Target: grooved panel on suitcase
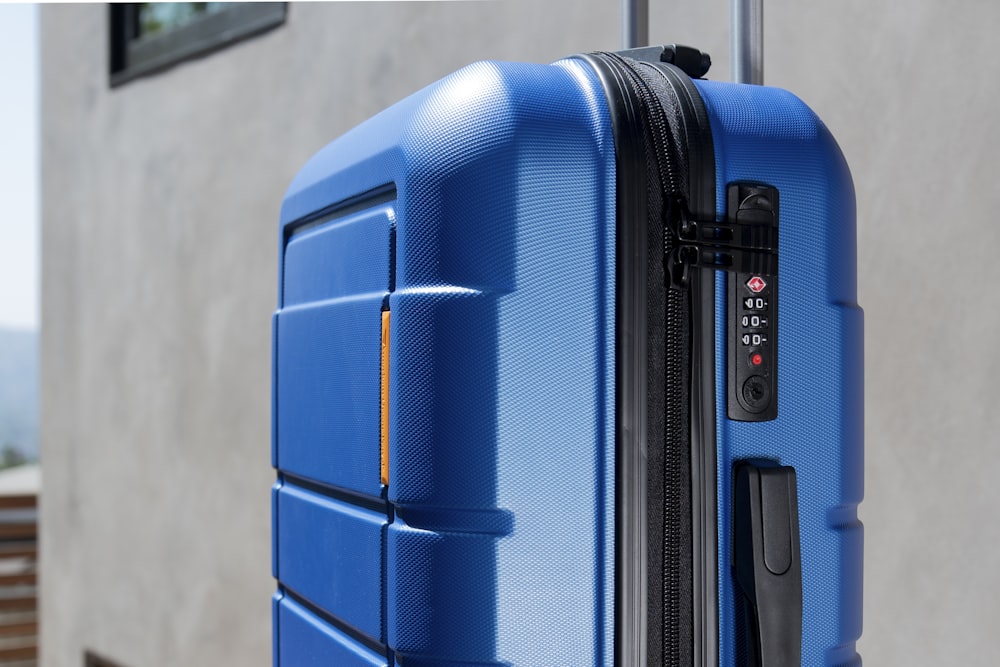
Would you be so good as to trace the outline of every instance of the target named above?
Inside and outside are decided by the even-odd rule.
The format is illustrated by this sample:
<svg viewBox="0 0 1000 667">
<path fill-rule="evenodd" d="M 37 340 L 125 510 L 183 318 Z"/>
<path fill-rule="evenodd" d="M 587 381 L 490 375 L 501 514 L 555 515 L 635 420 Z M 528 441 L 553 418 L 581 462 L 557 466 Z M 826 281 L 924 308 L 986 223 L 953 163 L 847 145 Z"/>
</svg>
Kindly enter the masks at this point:
<svg viewBox="0 0 1000 667">
<path fill-rule="evenodd" d="M 329 613 L 334 613 L 346 623 L 378 641 L 383 641 L 382 595 L 383 589 L 381 561 L 382 556 L 384 528 L 387 523 L 386 514 L 365 509 L 293 486 L 286 482 L 276 493 L 276 508 L 277 540 L 281 557 L 278 562 L 278 577 L 284 586 Z"/>
<path fill-rule="evenodd" d="M 840 150 L 821 122 L 802 102 L 786 91 L 758 86 L 698 82 L 698 86 L 711 117 L 720 184 L 754 179 L 774 184 L 781 193 L 781 277 L 783 288 L 779 309 L 779 383 L 781 395 L 777 419 L 763 424 L 731 421 L 725 416 L 725 368 L 720 364 L 717 382 L 719 480 L 720 664 L 736 664 L 736 598 L 729 570 L 729 534 L 733 461 L 768 458 L 797 469 L 803 588 L 803 665 L 856 664 L 855 641 L 861 634 L 861 527 L 856 514 L 862 495 L 862 315 L 856 304 L 855 238 L 853 186 Z M 726 340 L 725 278 L 717 279 L 717 355 L 724 360 Z"/>
<path fill-rule="evenodd" d="M 283 309 L 278 317 L 277 329 L 278 341 L 278 463 L 281 470 L 324 483 L 378 497 L 380 492 L 379 463 L 379 385 L 380 317 L 383 295 L 351 297 Z"/>
<path fill-rule="evenodd" d="M 277 435 L 277 464 L 280 470 L 330 485 L 376 496 L 380 495 L 379 456 L 379 394 L 378 351 L 381 340 L 379 325 L 384 298 L 390 287 L 391 236 L 394 214 L 388 203 L 373 210 L 328 216 L 294 229 L 286 245 L 282 263 L 282 308 L 276 316 Z"/>
<path fill-rule="evenodd" d="M 394 215 L 391 205 L 385 205 L 372 210 L 345 215 L 341 212 L 327 219 L 321 219 L 294 229 L 285 249 L 284 270 L 282 281 L 282 307 L 369 293 L 383 293 L 387 291 L 390 277 L 390 236 Z"/>
<path fill-rule="evenodd" d="M 276 625 L 282 641 L 276 645 L 275 664 L 291 667 L 388 667 L 386 658 L 353 639 L 348 635 L 324 622 L 295 601 L 285 598 L 276 601 Z"/>
</svg>

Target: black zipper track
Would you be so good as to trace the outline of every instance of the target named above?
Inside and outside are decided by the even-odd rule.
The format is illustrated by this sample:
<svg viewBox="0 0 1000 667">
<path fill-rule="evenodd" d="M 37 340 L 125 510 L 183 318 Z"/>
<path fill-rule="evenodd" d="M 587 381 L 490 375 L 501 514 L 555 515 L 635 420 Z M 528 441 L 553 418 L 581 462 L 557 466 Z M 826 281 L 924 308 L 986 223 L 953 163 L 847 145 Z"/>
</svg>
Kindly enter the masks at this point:
<svg viewBox="0 0 1000 667">
<path fill-rule="evenodd" d="M 644 128 L 647 161 L 648 235 L 647 333 L 649 362 L 648 389 L 650 397 L 648 471 L 648 578 L 650 594 L 647 665 L 692 665 L 693 609 L 691 594 L 690 433 L 690 308 L 688 291 L 670 288 L 666 261 L 675 247 L 674 229 L 678 221 L 666 217 L 678 209 L 670 202 L 685 199 L 685 158 L 663 104 L 670 94 L 665 81 L 652 65 L 615 56 L 626 68 L 626 75 L 639 99 L 647 121 Z"/>
<path fill-rule="evenodd" d="M 632 244 L 633 250 L 643 245 L 645 265 L 643 299 L 634 300 L 634 307 L 645 307 L 646 318 L 631 318 L 633 323 L 644 322 L 646 370 L 641 394 L 648 402 L 645 421 L 648 449 L 644 449 L 645 477 L 645 527 L 630 526 L 621 513 L 635 510 L 636 501 L 619 493 L 618 534 L 643 535 L 646 558 L 626 563 L 629 567 L 644 569 L 645 601 L 626 589 L 637 581 L 635 572 L 619 577 L 617 601 L 616 665 L 620 667 L 709 665 L 716 651 L 708 646 L 714 638 L 715 615 L 714 586 L 706 587 L 706 570 L 714 567 L 714 502 L 707 503 L 704 496 L 715 493 L 713 464 L 710 478 L 701 470 L 709 452 L 693 452 L 693 444 L 704 449 L 703 436 L 711 436 L 711 457 L 714 461 L 714 427 L 706 434 L 701 413 L 692 421 L 694 409 L 705 410 L 705 369 L 699 367 L 694 350 L 701 356 L 706 345 L 692 341 L 692 316 L 697 310 L 699 333 L 703 335 L 706 305 L 711 313 L 711 272 L 697 272 L 691 288 L 672 286 L 670 259 L 677 242 L 675 233 L 692 194 L 697 214 L 714 216 L 714 160 L 705 160 L 704 147 L 711 153 L 711 141 L 703 108 L 699 116 L 692 83 L 666 65 L 645 63 L 615 54 L 600 53 L 587 58 L 601 77 L 611 104 L 619 169 L 619 240 L 622 226 L 645 224 L 645 244 Z M 627 201 L 639 193 L 626 181 L 643 178 L 645 185 L 645 210 Z M 636 613 L 628 605 L 643 607 L 645 636 L 638 637 Z M 632 474 L 643 466 L 619 466 L 619 484 L 636 483 L 622 477 L 622 472 Z M 629 545 L 619 545 L 619 558 L 629 555 Z M 636 260 L 627 253 L 619 253 L 619 260 Z M 690 189 L 688 174 L 701 187 Z M 705 505 L 712 505 L 711 516 L 706 518 Z M 711 531 L 711 545 L 703 542 Z M 707 369 L 711 395 L 711 369 Z M 624 645 L 641 641 L 641 647 Z M 699 486 L 693 495 L 692 480 Z M 619 291 L 619 302 L 627 301 Z M 631 444 L 642 449 L 646 443 Z"/>
</svg>

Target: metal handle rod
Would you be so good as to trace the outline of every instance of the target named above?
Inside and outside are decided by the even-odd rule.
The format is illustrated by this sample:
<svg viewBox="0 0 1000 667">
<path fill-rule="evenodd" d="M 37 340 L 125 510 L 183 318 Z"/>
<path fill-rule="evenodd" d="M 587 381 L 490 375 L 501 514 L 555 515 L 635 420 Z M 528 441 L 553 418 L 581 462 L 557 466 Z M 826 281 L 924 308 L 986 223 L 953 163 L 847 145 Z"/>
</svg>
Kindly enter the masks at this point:
<svg viewBox="0 0 1000 667">
<path fill-rule="evenodd" d="M 731 0 L 731 55 L 730 62 L 733 82 L 763 85 L 763 0 Z"/>
<path fill-rule="evenodd" d="M 622 0 L 621 10 L 622 26 L 622 48 L 626 49 L 649 45 L 649 5 L 648 0 Z"/>
</svg>

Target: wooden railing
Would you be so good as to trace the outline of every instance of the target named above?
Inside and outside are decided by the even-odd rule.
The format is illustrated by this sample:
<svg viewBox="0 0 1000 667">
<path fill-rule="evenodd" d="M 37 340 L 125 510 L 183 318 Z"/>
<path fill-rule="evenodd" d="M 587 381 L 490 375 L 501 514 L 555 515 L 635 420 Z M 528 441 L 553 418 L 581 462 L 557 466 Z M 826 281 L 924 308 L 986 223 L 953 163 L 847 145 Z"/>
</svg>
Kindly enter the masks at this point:
<svg viewBox="0 0 1000 667">
<path fill-rule="evenodd" d="M 33 495 L 0 495 L 0 667 L 33 667 L 37 665 L 38 643 L 37 574 L 37 497 Z"/>
</svg>

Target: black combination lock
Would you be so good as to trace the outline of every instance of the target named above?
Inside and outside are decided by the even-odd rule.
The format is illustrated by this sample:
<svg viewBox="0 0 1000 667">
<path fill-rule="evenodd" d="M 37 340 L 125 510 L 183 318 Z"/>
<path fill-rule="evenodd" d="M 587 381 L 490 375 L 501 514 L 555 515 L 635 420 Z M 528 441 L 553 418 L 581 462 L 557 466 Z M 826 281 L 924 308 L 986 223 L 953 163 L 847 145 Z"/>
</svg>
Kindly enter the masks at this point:
<svg viewBox="0 0 1000 667">
<path fill-rule="evenodd" d="M 766 261 L 754 262 L 753 270 L 728 272 L 728 415 L 730 419 L 742 421 L 768 421 L 777 417 L 777 350 L 778 282 L 777 267 L 779 203 L 777 190 L 771 186 L 751 183 L 732 183 L 727 188 L 727 225 L 731 225 L 744 250 L 765 255 Z"/>
</svg>

